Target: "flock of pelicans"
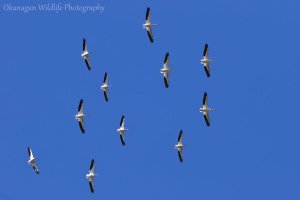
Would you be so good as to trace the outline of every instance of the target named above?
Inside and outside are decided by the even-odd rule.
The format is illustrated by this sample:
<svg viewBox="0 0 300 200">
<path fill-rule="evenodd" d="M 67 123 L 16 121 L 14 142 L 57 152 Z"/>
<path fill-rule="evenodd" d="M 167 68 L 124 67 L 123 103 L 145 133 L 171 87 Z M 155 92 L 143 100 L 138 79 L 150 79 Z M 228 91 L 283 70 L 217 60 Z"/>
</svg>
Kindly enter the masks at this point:
<svg viewBox="0 0 300 200">
<path fill-rule="evenodd" d="M 208 104 L 208 96 L 205 91 L 203 98 L 203 102 L 202 107 L 198 110 L 203 113 L 204 119 L 208 128 L 210 125 L 209 112 L 216 110 L 209 107 Z M 79 103 L 78 110 L 77 114 L 75 115 L 75 119 L 78 120 L 81 133 L 85 133 L 84 122 L 84 108 L 83 99 L 81 99 Z M 170 69 L 168 65 L 169 59 L 169 53 L 167 52 L 165 56 L 163 68 L 159 70 L 163 74 L 165 87 L 168 88 L 169 86 L 169 75 Z M 146 13 L 146 21 L 144 25 L 143 23 L 143 28 L 147 29 L 147 34 L 151 43 L 154 43 L 152 31 L 152 27 L 158 24 L 152 24 L 150 20 L 150 9 L 148 6 Z M 203 57 L 199 62 L 204 65 L 204 67 L 207 77 L 210 77 L 210 71 L 209 64 L 212 60 L 208 59 L 208 44 L 205 44 L 203 53 Z M 94 173 L 94 159 L 92 159 L 89 170 L 88 174 L 86 176 L 89 182 L 90 189 L 93 194 L 94 191 L 94 178 L 97 174 Z M 81 55 L 85 62 L 87 69 L 91 71 L 91 67 L 89 59 L 89 52 L 88 52 L 86 39 L 84 37 L 83 42 L 83 51 Z M 182 150 L 184 146 L 182 142 L 182 135 L 184 131 L 180 130 L 177 143 L 175 146 L 178 152 L 179 161 L 183 162 Z M 120 127 L 116 130 L 119 132 L 122 145 L 125 145 L 124 133 L 129 129 L 125 129 L 125 118 L 123 114 L 120 121 Z M 110 86 L 108 84 L 108 75 L 109 74 L 105 73 L 103 83 L 100 87 L 104 94 L 105 101 L 108 102 L 108 91 Z M 32 151 L 30 147 L 28 147 L 29 158 L 28 162 L 33 168 L 36 173 L 39 174 L 38 168 L 35 162 L 36 158 L 33 155 Z"/>
</svg>

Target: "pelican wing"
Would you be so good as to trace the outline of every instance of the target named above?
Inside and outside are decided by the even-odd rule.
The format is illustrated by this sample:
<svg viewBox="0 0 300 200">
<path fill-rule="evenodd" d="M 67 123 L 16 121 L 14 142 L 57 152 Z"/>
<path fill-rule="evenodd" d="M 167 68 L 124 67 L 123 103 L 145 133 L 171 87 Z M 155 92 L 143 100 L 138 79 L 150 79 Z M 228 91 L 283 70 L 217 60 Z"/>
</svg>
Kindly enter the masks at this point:
<svg viewBox="0 0 300 200">
<path fill-rule="evenodd" d="M 147 7 L 146 16 L 146 22 L 149 23 L 150 23 L 150 7 Z"/>
<path fill-rule="evenodd" d="M 83 99 L 80 99 L 80 101 L 78 107 L 78 113 L 83 113 Z"/>
<path fill-rule="evenodd" d="M 83 38 L 83 51 L 86 51 L 87 49 L 86 40 L 87 39 Z"/>
<path fill-rule="evenodd" d="M 105 72 L 103 83 L 106 83 L 107 85 L 108 79 L 107 72 Z"/>
<path fill-rule="evenodd" d="M 32 165 L 32 166 L 34 170 L 36 173 L 37 174 L 39 174 L 39 171 L 35 163 L 33 164 Z"/>
<path fill-rule="evenodd" d="M 164 83 L 166 88 L 170 87 L 169 86 L 169 83 L 168 72 L 164 72 Z"/>
<path fill-rule="evenodd" d="M 94 159 L 91 160 L 90 169 L 89 167 L 90 172 L 94 172 Z"/>
<path fill-rule="evenodd" d="M 122 145 L 125 145 L 124 136 L 123 134 L 120 134 L 120 138 Z"/>
<path fill-rule="evenodd" d="M 206 43 L 204 48 L 203 55 L 203 56 L 207 58 L 208 56 L 208 44 Z"/>
<path fill-rule="evenodd" d="M 208 101 L 207 92 L 205 92 L 203 98 L 203 105 L 208 106 Z"/>
<path fill-rule="evenodd" d="M 204 67 L 207 77 L 210 77 L 210 73 L 209 62 L 205 62 L 204 65 Z"/>
<path fill-rule="evenodd" d="M 120 127 L 124 126 L 124 115 L 122 115 L 120 122 Z"/>
<path fill-rule="evenodd" d="M 79 126 L 82 134 L 86 133 L 85 132 L 84 124 L 84 120 L 85 119 L 81 118 L 79 120 Z"/>
<path fill-rule="evenodd" d="M 169 52 L 167 52 L 165 56 L 164 63 L 164 68 L 167 68 L 168 67 L 169 57 Z"/>
<path fill-rule="evenodd" d="M 32 151 L 30 147 L 27 148 L 29 156 L 31 159 L 33 156 Z"/>
<path fill-rule="evenodd" d="M 151 43 L 153 43 L 154 42 L 153 37 L 152 31 L 151 27 L 147 27 L 147 34 Z"/>
<path fill-rule="evenodd" d="M 91 70 L 90 61 L 89 62 L 89 57 L 87 54 L 85 58 L 84 58 L 86 66 L 87 66 L 88 70 Z"/>
<path fill-rule="evenodd" d="M 104 96 L 107 103 L 108 101 L 108 95 L 107 91 L 104 91 Z"/>
<path fill-rule="evenodd" d="M 90 177 L 89 180 L 90 191 L 93 193 L 94 193 L 94 178 L 92 177 Z"/>
<path fill-rule="evenodd" d="M 180 162 L 184 162 L 183 161 L 182 148 L 179 148 L 178 151 L 178 155 Z"/>
<path fill-rule="evenodd" d="M 182 135 L 183 131 L 181 129 L 178 137 L 178 143 L 182 144 Z"/>
<path fill-rule="evenodd" d="M 204 113 L 204 118 L 207 126 L 208 126 L 209 128 L 210 124 L 209 112 L 204 112 L 203 115 Z"/>
</svg>

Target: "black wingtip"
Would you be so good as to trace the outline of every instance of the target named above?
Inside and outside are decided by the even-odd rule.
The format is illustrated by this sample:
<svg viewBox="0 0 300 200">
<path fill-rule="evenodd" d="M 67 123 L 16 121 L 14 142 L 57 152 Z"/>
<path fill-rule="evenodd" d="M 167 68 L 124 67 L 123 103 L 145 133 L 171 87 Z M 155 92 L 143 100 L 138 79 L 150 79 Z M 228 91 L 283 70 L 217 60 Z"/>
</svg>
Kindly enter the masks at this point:
<svg viewBox="0 0 300 200">
<path fill-rule="evenodd" d="M 210 73 L 207 68 L 208 67 L 204 66 L 205 71 L 208 78 L 210 77 Z"/>
<path fill-rule="evenodd" d="M 169 55 L 169 52 L 167 52 L 165 56 L 164 63 L 166 63 L 168 59 Z"/>
<path fill-rule="evenodd" d="M 203 55 L 204 57 L 206 55 L 208 47 L 208 44 L 206 43 L 204 48 Z"/>
<path fill-rule="evenodd" d="M 210 123 L 207 117 L 206 116 L 205 114 L 204 117 L 207 127 L 210 127 Z"/>
<path fill-rule="evenodd" d="M 105 72 L 104 79 L 103 78 L 103 82 L 104 84 L 107 78 L 107 72 Z"/>
<path fill-rule="evenodd" d="M 178 151 L 178 155 L 180 163 L 181 162 L 183 162 L 183 159 L 181 154 L 180 151 Z"/>
<path fill-rule="evenodd" d="M 151 43 L 153 43 L 154 42 L 153 37 L 149 31 L 147 29 L 147 34 Z"/>
<path fill-rule="evenodd" d="M 90 72 L 91 68 L 91 67 L 88 61 L 86 60 L 88 59 L 85 59 L 85 63 L 87 67 L 87 68 Z"/>
<path fill-rule="evenodd" d="M 182 136 L 183 131 L 181 129 L 180 132 L 178 136 L 178 142 L 179 142 Z"/>
<path fill-rule="evenodd" d="M 150 7 L 147 7 L 146 14 L 146 21 L 148 18 L 150 10 Z"/>
<path fill-rule="evenodd" d="M 167 78 L 164 76 L 164 80 L 165 88 L 168 88 L 169 86 Z"/>
<path fill-rule="evenodd" d="M 108 102 L 108 96 L 106 92 L 104 90 L 104 93 L 105 101 Z"/>
<path fill-rule="evenodd" d="M 124 139 L 120 133 L 120 139 L 123 146 L 125 146 L 125 142 Z"/>
<path fill-rule="evenodd" d="M 203 105 L 205 105 L 206 100 L 207 96 L 207 92 L 204 92 L 203 99 Z"/>
<path fill-rule="evenodd" d="M 90 180 L 89 183 L 91 193 L 94 193 L 94 189 Z"/>
<path fill-rule="evenodd" d="M 92 159 L 91 162 L 90 167 L 90 171 L 93 167 L 94 163 L 94 159 Z"/>
<path fill-rule="evenodd" d="M 123 114 L 120 121 L 120 126 L 121 126 L 125 117 Z"/>
<path fill-rule="evenodd" d="M 81 122 L 79 122 L 79 126 L 82 134 L 85 134 L 85 128 L 84 130 L 83 126 Z"/>
<path fill-rule="evenodd" d="M 84 37 L 83 39 L 83 52 L 85 49 L 86 43 L 86 39 Z"/>
</svg>

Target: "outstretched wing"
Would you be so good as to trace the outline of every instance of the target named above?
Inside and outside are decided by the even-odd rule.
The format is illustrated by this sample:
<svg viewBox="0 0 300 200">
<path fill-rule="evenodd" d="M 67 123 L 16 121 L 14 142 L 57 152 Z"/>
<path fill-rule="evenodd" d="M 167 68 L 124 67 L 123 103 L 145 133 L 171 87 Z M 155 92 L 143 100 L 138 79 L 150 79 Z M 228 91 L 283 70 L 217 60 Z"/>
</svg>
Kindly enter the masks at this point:
<svg viewBox="0 0 300 200">
<path fill-rule="evenodd" d="M 92 176 L 89 181 L 90 190 L 93 194 L 94 192 L 94 179 Z"/>
<path fill-rule="evenodd" d="M 204 65 L 204 67 L 207 77 L 210 77 L 210 73 L 209 62 L 205 62 Z"/>
<path fill-rule="evenodd" d="M 94 159 L 91 160 L 90 169 L 89 167 L 90 172 L 93 172 L 94 170 Z"/>
<path fill-rule="evenodd" d="M 120 121 L 120 127 L 124 126 L 124 118 L 125 118 L 123 114 Z"/>
<path fill-rule="evenodd" d="M 164 63 L 164 67 L 165 69 L 168 65 L 169 59 L 169 52 L 167 52 L 165 56 Z"/>
<path fill-rule="evenodd" d="M 80 101 L 78 107 L 78 113 L 83 113 L 83 99 L 80 99 Z"/>
<path fill-rule="evenodd" d="M 124 136 L 123 134 L 120 134 L 120 138 L 122 145 L 125 145 Z"/>
<path fill-rule="evenodd" d="M 209 128 L 210 124 L 209 112 L 204 112 L 204 118 L 207 126 L 208 126 Z"/>
<path fill-rule="evenodd" d="M 207 92 L 205 92 L 203 98 L 203 105 L 208 106 L 208 101 Z"/>
<path fill-rule="evenodd" d="M 91 70 L 90 61 L 89 62 L 89 57 L 87 54 L 84 60 L 85 60 L 86 67 L 87 65 L 88 70 Z"/>
<path fill-rule="evenodd" d="M 39 174 L 39 171 L 35 163 L 33 164 L 32 165 L 32 166 L 34 170 L 36 173 L 37 174 Z"/>
<path fill-rule="evenodd" d="M 87 47 L 86 49 L 87 46 L 86 45 L 86 40 L 87 39 L 83 38 L 83 51 L 86 51 Z"/>
<path fill-rule="evenodd" d="M 178 155 L 180 162 L 183 162 L 182 149 L 183 148 L 179 148 L 178 151 Z"/>
<path fill-rule="evenodd" d="M 170 87 L 169 86 L 169 82 L 168 73 L 166 72 L 164 72 L 164 83 L 166 88 Z"/>
<path fill-rule="evenodd" d="M 183 131 L 181 129 L 178 137 L 178 143 L 182 144 L 182 135 Z"/>
<path fill-rule="evenodd" d="M 28 150 L 29 157 L 30 157 L 34 156 L 32 155 L 32 151 L 30 147 L 29 146 L 27 150 Z"/>
<path fill-rule="evenodd" d="M 104 91 L 104 96 L 107 103 L 108 101 L 108 95 L 107 91 Z"/>
<path fill-rule="evenodd" d="M 154 42 L 153 38 L 152 29 L 151 27 L 147 27 L 147 34 L 151 43 L 153 43 Z"/>
<path fill-rule="evenodd" d="M 204 48 L 203 55 L 204 57 L 208 57 L 208 44 L 206 43 Z"/>
<path fill-rule="evenodd" d="M 146 16 L 146 22 L 149 23 L 150 23 L 150 7 L 147 7 Z"/>
<path fill-rule="evenodd" d="M 79 126 L 82 134 L 86 133 L 85 132 L 84 124 L 84 120 L 85 119 L 81 118 L 79 120 Z"/>
<path fill-rule="evenodd" d="M 106 85 L 108 81 L 107 72 L 105 72 L 103 83 L 106 83 Z"/>
</svg>

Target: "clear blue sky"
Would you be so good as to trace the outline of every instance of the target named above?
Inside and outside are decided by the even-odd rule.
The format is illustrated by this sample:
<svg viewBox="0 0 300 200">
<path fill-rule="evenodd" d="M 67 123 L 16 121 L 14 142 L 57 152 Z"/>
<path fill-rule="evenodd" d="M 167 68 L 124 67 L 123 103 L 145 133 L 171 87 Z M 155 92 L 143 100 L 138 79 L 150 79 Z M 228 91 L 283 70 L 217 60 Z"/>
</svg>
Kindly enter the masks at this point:
<svg viewBox="0 0 300 200">
<path fill-rule="evenodd" d="M 74 4 L 87 5 L 99 4 L 105 7 L 103 13 L 62 12 L 57 14 L 50 12 L 34 12 L 28 13 L 3 11 L 4 4 L 25 5 L 23 1 L 1 1 L 0 49 L 1 61 L 0 86 L 1 90 L 0 141 L 1 160 L 0 169 L 0 200 L 29 199 L 33 200 L 74 199 L 142 199 L 146 200 L 161 199 L 251 200 L 280 199 L 300 200 L 299 121 L 300 47 L 300 4 L 299 0 L 279 1 L 242 0 L 180 1 L 147 1 L 133 0 L 113 2 L 109 0 L 95 1 L 73 1 Z M 204 91 L 208 92 L 209 104 L 218 110 L 211 114 L 211 127 L 207 128 L 200 110 Z M 160 70 L 166 51 L 170 52 L 170 67 L 174 68 L 170 75 L 170 87 L 165 90 Z M 74 118 L 80 98 L 84 99 L 86 116 L 86 134 L 82 136 L 77 122 Z M 205 42 L 209 44 L 210 58 L 214 60 L 211 66 L 211 78 L 207 80 L 203 66 L 199 63 Z M 143 25 L 147 6 L 151 6 L 152 22 L 159 25 L 153 29 L 154 43 L 150 43 Z M 95 180 L 95 193 L 91 195 L 86 177 L 91 158 L 95 158 L 95 171 L 100 174 Z M 180 129 L 184 130 L 183 141 L 187 146 L 184 150 L 184 162 L 180 164 L 174 147 Z M 88 48 L 91 52 L 91 72 L 87 71 L 81 56 L 83 36 L 87 39 Z M 27 162 L 27 146 L 32 146 L 41 175 L 36 175 Z M 112 88 L 109 92 L 109 103 L 105 102 L 100 86 L 105 72 L 107 71 Z M 122 147 L 117 130 L 122 113 L 126 118 L 126 125 L 129 130 L 125 135 L 126 145 Z M 35 5 L 44 1 L 26 1 L 26 5 Z M 64 4 L 63 1 L 52 0 L 47 2 Z"/>
</svg>

